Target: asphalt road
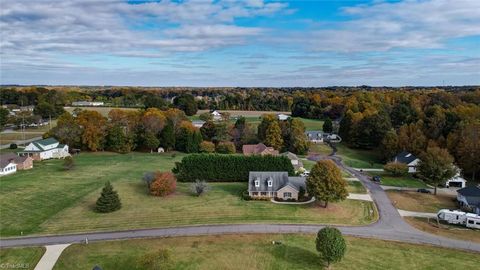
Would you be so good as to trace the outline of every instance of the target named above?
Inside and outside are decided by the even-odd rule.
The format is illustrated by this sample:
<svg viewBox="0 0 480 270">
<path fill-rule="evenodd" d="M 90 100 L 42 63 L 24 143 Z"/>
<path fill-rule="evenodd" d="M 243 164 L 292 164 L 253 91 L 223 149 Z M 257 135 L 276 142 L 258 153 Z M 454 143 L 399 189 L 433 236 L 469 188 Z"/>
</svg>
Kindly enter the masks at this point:
<svg viewBox="0 0 480 270">
<path fill-rule="evenodd" d="M 87 238 L 89 242 L 96 241 L 164 237 L 207 235 L 256 233 L 262 234 L 279 233 L 315 233 L 325 225 L 274 224 L 230 224 L 228 225 L 210 225 L 152 229 L 133 230 L 91 233 L 74 234 L 32 237 L 10 238 L 0 240 L 0 247 L 34 246 L 58 244 L 83 243 Z M 480 252 L 480 244 L 441 237 L 425 233 L 415 229 L 405 222 L 391 202 L 382 188 L 377 184 L 369 180 L 367 176 L 344 165 L 339 157 L 334 156 L 327 157 L 356 177 L 365 185 L 377 206 L 379 213 L 379 219 L 376 223 L 365 226 L 337 226 L 344 234 L 348 235 L 421 244 L 425 244 L 471 251 Z"/>
</svg>

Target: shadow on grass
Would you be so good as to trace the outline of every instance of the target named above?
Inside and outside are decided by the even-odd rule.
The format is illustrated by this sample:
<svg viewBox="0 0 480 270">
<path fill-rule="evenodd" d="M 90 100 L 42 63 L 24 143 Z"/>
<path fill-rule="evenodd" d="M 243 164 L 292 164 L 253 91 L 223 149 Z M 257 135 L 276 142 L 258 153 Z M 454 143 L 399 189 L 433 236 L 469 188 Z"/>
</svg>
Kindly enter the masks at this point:
<svg viewBox="0 0 480 270">
<path fill-rule="evenodd" d="M 274 256 L 276 260 L 279 264 L 286 263 L 290 265 L 294 265 L 297 269 L 323 269 L 324 264 L 321 258 L 315 253 L 309 250 L 299 247 L 282 244 L 277 246 L 270 248 L 269 252 Z"/>
</svg>

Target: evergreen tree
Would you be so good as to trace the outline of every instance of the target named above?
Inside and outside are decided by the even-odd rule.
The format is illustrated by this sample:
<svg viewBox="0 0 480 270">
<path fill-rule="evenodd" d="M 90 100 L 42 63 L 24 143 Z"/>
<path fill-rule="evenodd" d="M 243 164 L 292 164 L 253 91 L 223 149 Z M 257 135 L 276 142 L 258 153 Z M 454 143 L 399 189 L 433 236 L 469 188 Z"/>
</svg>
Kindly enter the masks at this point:
<svg viewBox="0 0 480 270">
<path fill-rule="evenodd" d="M 163 130 L 162 130 L 160 138 L 160 145 L 165 148 L 166 151 L 171 150 L 175 148 L 176 140 L 174 125 L 171 121 L 167 121 L 167 123 Z"/>
<path fill-rule="evenodd" d="M 324 123 L 323 126 L 323 131 L 327 133 L 332 133 L 333 129 L 333 124 L 330 118 L 327 118 Z"/>
<path fill-rule="evenodd" d="M 144 145 L 149 149 L 152 151 L 158 147 L 160 143 L 160 142 L 153 132 L 147 131 L 144 136 Z"/>
<path fill-rule="evenodd" d="M 96 203 L 96 207 L 95 208 L 97 212 L 103 213 L 107 213 L 115 211 L 120 209 L 121 207 L 121 202 L 117 192 L 113 189 L 113 186 L 109 183 L 111 182 L 107 182 L 102 190 L 101 195 L 98 199 Z"/>
</svg>

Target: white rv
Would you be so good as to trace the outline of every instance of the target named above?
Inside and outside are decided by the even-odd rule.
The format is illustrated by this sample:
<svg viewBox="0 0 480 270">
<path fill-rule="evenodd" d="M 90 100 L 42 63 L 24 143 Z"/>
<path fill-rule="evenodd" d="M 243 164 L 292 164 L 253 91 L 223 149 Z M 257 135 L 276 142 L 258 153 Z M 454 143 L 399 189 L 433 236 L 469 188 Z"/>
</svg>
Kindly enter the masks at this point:
<svg viewBox="0 0 480 270">
<path fill-rule="evenodd" d="M 475 228 L 480 229 L 480 216 L 472 213 L 468 213 L 460 211 L 454 210 L 442 209 L 437 213 L 437 217 L 441 220 L 445 221 L 450 224 L 455 224 L 464 225 L 469 228 Z"/>
</svg>

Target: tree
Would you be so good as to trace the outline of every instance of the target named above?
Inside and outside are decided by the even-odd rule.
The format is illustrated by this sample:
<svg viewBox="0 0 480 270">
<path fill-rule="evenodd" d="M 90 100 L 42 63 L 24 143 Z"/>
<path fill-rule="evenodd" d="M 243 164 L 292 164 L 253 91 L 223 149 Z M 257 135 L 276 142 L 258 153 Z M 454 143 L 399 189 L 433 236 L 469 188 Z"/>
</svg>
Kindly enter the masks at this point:
<svg viewBox="0 0 480 270">
<path fill-rule="evenodd" d="M 232 154 L 236 152 L 236 150 L 235 145 L 231 142 L 219 142 L 216 147 L 216 151 L 217 153 L 226 154 Z"/>
<path fill-rule="evenodd" d="M 384 166 L 384 170 L 394 176 L 400 176 L 407 175 L 408 173 L 408 166 L 404 163 L 394 162 L 390 162 L 385 165 Z"/>
<path fill-rule="evenodd" d="M 200 127 L 200 131 L 202 135 L 204 140 L 211 141 L 215 137 L 216 133 L 216 126 L 214 122 L 212 121 L 207 121 Z"/>
<path fill-rule="evenodd" d="M 310 146 L 310 142 L 305 134 L 305 127 L 303 121 L 293 118 L 295 119 L 290 120 L 290 124 L 289 141 L 288 150 L 294 153 L 301 154 L 306 154 Z"/>
<path fill-rule="evenodd" d="M 208 191 L 209 187 L 206 181 L 204 181 L 196 180 L 193 184 L 192 182 L 191 188 L 192 192 L 197 196 L 200 196 Z"/>
<path fill-rule="evenodd" d="M 283 143 L 284 141 L 281 135 L 281 130 L 279 125 L 277 121 L 272 121 L 266 130 L 265 139 L 264 143 L 268 146 L 270 146 L 278 150 L 282 148 L 283 147 Z"/>
<path fill-rule="evenodd" d="M 453 133 L 449 134 L 447 143 L 450 151 L 454 156 L 457 163 L 463 171 L 463 173 L 467 173 L 472 175 L 472 180 L 475 181 L 476 177 L 476 173 L 480 172 L 480 121 L 475 121 L 470 123 L 462 123 L 460 128 Z"/>
<path fill-rule="evenodd" d="M 391 128 L 385 135 L 380 144 L 380 150 L 379 152 L 382 157 L 383 160 L 386 161 L 391 160 L 399 151 L 400 150 L 398 141 L 398 137 L 395 130 Z"/>
<path fill-rule="evenodd" d="M 309 176 L 307 178 L 306 185 L 308 193 L 313 196 L 318 200 L 325 202 L 325 208 L 327 207 L 329 202 L 333 202 L 343 200 L 348 196 L 347 185 L 346 181 L 342 177 L 340 170 L 331 160 L 321 160 L 314 165 L 311 171 Z"/>
<path fill-rule="evenodd" d="M 62 106 L 54 105 L 53 103 L 43 102 L 39 102 L 39 103 L 34 109 L 34 114 L 39 115 L 43 118 L 51 118 L 49 117 L 55 118 L 59 115 L 65 112 L 65 111 Z"/>
<path fill-rule="evenodd" d="M 64 160 L 63 166 L 65 170 L 69 170 L 73 169 L 73 168 L 75 164 L 74 160 L 71 156 L 67 156 Z"/>
<path fill-rule="evenodd" d="M 437 191 L 437 187 L 439 184 L 444 183 L 449 179 L 453 177 L 457 172 L 457 170 L 453 163 L 453 157 L 449 154 L 447 150 L 437 147 L 428 147 L 426 152 L 421 155 L 420 160 L 417 166 L 418 173 L 422 179 L 431 184 L 435 187 L 434 194 L 436 195 Z"/>
<path fill-rule="evenodd" d="M 199 119 L 206 122 L 208 121 L 212 121 L 213 120 L 213 116 L 210 112 L 206 111 L 208 112 L 205 112 L 199 115 Z"/>
<path fill-rule="evenodd" d="M 200 147 L 200 152 L 205 153 L 211 153 L 215 152 L 215 144 L 211 142 L 207 141 L 202 141 L 200 144 L 199 149 Z"/>
<path fill-rule="evenodd" d="M 267 130 L 272 122 L 277 121 L 276 116 L 275 114 L 265 114 L 263 115 L 262 116 L 262 120 L 258 127 L 257 128 L 257 132 L 258 140 L 263 141 L 266 139 L 266 134 Z"/>
<path fill-rule="evenodd" d="M 371 149 L 379 145 L 382 140 L 387 132 L 387 131 L 391 129 L 391 125 L 390 120 L 388 114 L 383 112 L 379 112 L 379 113 L 367 116 L 360 120 L 358 124 L 353 126 L 353 135 L 350 139 L 350 145 L 360 148 L 367 149 Z"/>
<path fill-rule="evenodd" d="M 157 149 L 160 143 L 160 142 L 153 132 L 146 131 L 144 135 L 144 145 L 148 148 L 149 148 L 151 152 L 155 149 Z"/>
<path fill-rule="evenodd" d="M 326 119 L 323 125 L 323 131 L 327 133 L 331 133 L 333 130 L 333 124 L 330 118 L 326 118 Z"/>
<path fill-rule="evenodd" d="M 85 110 L 80 113 L 77 117 L 77 122 L 82 128 L 82 134 L 81 138 L 82 140 L 82 144 L 86 146 L 86 148 L 92 151 L 95 151 L 103 149 L 105 140 L 106 130 L 106 120 L 98 111 L 93 111 Z"/>
<path fill-rule="evenodd" d="M 292 116 L 295 117 L 307 117 L 309 112 L 310 104 L 310 102 L 308 98 L 301 96 L 294 98 L 294 99 L 292 107 Z"/>
<path fill-rule="evenodd" d="M 189 116 L 195 115 L 197 113 L 198 109 L 196 102 L 193 96 L 189 94 L 181 94 L 173 100 L 173 103 L 175 107 L 185 112 L 186 115 Z"/>
<path fill-rule="evenodd" d="M 102 190 L 101 195 L 98 199 L 96 203 L 96 207 L 95 208 L 97 212 L 103 213 L 107 213 L 115 211 L 120 209 L 121 207 L 121 202 L 117 192 L 113 189 L 113 186 L 109 183 L 111 182 L 106 182 L 104 187 Z"/>
<path fill-rule="evenodd" d="M 422 130 L 422 125 L 421 121 L 416 123 L 412 123 L 408 125 L 404 125 L 399 128 L 398 133 L 398 144 L 399 148 L 404 148 L 401 150 L 406 150 L 418 156 L 425 150 L 427 143 L 427 139 Z"/>
<path fill-rule="evenodd" d="M 253 131 L 250 124 L 245 121 L 247 120 L 243 117 L 239 117 L 236 121 L 230 133 L 230 134 L 237 149 L 237 150 L 241 150 L 242 146 L 251 142 L 255 142 L 256 140 L 256 136 Z"/>
<path fill-rule="evenodd" d="M 168 103 L 160 96 L 153 94 L 145 97 L 143 104 L 145 109 L 152 108 L 157 108 L 163 110 L 168 108 Z"/>
<path fill-rule="evenodd" d="M 175 134 L 174 125 L 172 121 L 167 121 L 167 123 L 160 135 L 160 145 L 166 149 L 167 151 L 175 148 L 176 139 Z"/>
<path fill-rule="evenodd" d="M 0 129 L 4 129 L 3 128 L 7 123 L 8 118 L 9 114 L 9 110 L 5 108 L 1 107 L 0 108 Z"/>
<path fill-rule="evenodd" d="M 115 125 L 109 127 L 107 131 L 106 141 L 106 145 L 107 149 L 111 150 L 111 151 L 123 153 L 127 153 L 131 151 L 133 147 L 133 139 L 127 135 L 124 127 L 117 125 L 119 124 L 113 124 Z"/>
<path fill-rule="evenodd" d="M 316 248 L 319 254 L 322 259 L 326 264 L 328 269 L 330 268 L 330 264 L 341 261 L 344 256 L 346 252 L 346 243 L 344 238 L 340 231 L 336 228 L 332 227 L 325 227 L 317 232 L 316 244 Z"/>
<path fill-rule="evenodd" d="M 158 196 L 162 197 L 171 194 L 175 191 L 176 187 L 176 179 L 174 175 L 170 172 L 156 172 L 155 175 L 155 179 L 150 185 L 150 194 L 154 196 Z"/>
<path fill-rule="evenodd" d="M 50 134 L 54 137 L 59 140 L 60 143 L 66 144 L 70 147 L 79 147 L 81 143 L 82 129 L 79 125 L 74 117 L 70 113 L 66 112 L 64 114 L 60 115 L 57 121 L 57 125 L 50 130 Z"/>
</svg>

